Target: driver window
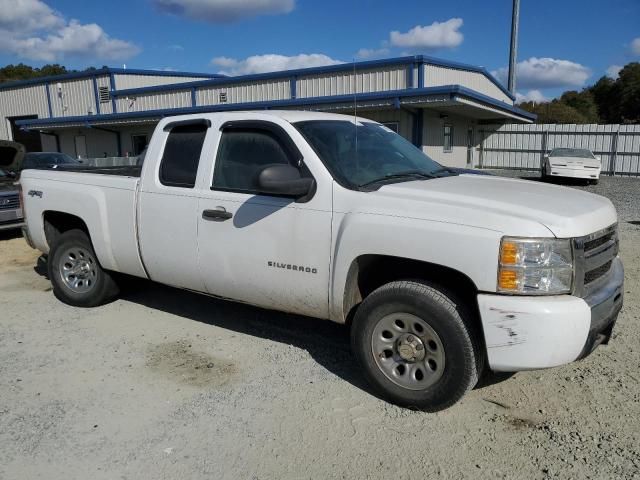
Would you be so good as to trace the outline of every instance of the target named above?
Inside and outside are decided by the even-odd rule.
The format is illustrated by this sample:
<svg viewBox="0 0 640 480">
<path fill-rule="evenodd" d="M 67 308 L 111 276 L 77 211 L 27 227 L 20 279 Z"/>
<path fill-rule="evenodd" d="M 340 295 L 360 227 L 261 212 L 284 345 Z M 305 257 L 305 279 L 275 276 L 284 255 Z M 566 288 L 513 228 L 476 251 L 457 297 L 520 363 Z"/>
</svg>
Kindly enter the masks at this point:
<svg viewBox="0 0 640 480">
<path fill-rule="evenodd" d="M 267 131 L 256 129 L 233 129 L 231 130 L 223 131 L 216 159 L 212 185 L 212 189 L 236 191 L 254 193 L 260 193 L 257 181 L 260 171 L 267 166 L 277 164 L 289 164 L 296 166 L 275 135 Z"/>
</svg>

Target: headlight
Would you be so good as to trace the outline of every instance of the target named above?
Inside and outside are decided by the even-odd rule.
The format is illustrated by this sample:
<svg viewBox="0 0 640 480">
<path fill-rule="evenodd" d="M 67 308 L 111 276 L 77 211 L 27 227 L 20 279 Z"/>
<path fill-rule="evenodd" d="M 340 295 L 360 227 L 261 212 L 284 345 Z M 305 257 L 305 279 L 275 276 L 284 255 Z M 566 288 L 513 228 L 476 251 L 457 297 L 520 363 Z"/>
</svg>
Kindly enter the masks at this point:
<svg viewBox="0 0 640 480">
<path fill-rule="evenodd" d="M 562 294 L 571 292 L 573 275 L 573 256 L 570 240 L 564 239 L 503 237 L 501 242 L 498 275 L 498 291 L 505 293 L 534 295 L 539 294 Z"/>
</svg>

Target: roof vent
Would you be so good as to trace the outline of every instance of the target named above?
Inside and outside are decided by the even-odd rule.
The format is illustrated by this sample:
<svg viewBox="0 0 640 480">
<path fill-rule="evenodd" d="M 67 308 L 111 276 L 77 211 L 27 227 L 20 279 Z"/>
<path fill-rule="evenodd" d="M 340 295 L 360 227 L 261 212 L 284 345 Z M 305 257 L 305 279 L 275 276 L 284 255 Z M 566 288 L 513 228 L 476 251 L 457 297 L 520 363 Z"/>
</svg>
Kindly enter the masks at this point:
<svg viewBox="0 0 640 480">
<path fill-rule="evenodd" d="M 106 103 L 110 102 L 109 86 L 103 86 L 98 88 L 99 99 L 100 103 Z"/>
</svg>

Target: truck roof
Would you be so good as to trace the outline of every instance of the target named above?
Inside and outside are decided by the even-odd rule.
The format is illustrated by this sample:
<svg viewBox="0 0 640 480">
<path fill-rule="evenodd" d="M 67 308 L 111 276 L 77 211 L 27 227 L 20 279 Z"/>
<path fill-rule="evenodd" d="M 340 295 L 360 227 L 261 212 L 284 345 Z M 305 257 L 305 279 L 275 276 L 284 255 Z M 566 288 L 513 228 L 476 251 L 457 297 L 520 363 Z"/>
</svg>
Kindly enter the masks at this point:
<svg viewBox="0 0 640 480">
<path fill-rule="evenodd" d="M 183 119 L 202 118 L 219 119 L 220 117 L 232 120 L 237 120 L 243 118 L 257 119 L 269 117 L 277 117 L 291 123 L 316 120 L 330 120 L 353 121 L 355 117 L 360 121 L 372 122 L 372 120 L 352 115 L 348 115 L 309 111 L 287 110 L 246 110 L 244 111 L 216 112 L 173 116 L 167 117 L 162 121 L 165 123 L 176 121 Z"/>
</svg>

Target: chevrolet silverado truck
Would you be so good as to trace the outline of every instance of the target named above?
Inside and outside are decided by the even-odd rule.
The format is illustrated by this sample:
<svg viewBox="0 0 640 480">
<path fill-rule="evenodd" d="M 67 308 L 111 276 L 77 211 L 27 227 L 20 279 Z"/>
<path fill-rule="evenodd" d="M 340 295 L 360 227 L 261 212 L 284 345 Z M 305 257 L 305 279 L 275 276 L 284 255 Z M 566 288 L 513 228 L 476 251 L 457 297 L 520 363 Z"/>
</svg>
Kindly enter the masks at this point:
<svg viewBox="0 0 640 480">
<path fill-rule="evenodd" d="M 564 187 L 490 176 L 459 174 L 433 161 L 419 149 L 381 124 L 362 118 L 323 113 L 286 111 L 212 113 L 165 118 L 156 127 L 142 167 L 59 170 L 24 170 L 21 180 L 27 227 L 23 233 L 31 245 L 48 255 L 49 276 L 57 299 L 77 307 L 94 307 L 116 298 L 121 273 L 238 302 L 347 324 L 360 372 L 383 398 L 401 405 L 432 411 L 447 408 L 463 397 L 483 373 L 547 368 L 578 360 L 609 339 L 623 300 L 623 267 L 618 257 L 617 214 L 609 199 Z"/>
</svg>

